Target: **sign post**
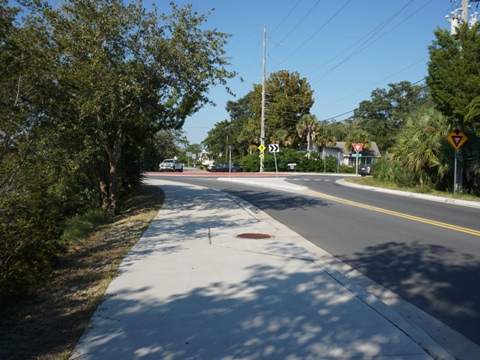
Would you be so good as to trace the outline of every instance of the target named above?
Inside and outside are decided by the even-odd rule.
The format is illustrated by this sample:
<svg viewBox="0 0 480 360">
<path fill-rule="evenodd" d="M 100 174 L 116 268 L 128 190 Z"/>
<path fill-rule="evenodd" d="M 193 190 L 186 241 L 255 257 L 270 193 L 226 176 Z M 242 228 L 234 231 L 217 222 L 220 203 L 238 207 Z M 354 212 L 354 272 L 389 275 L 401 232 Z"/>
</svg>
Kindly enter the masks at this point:
<svg viewBox="0 0 480 360">
<path fill-rule="evenodd" d="M 457 181 L 457 167 L 458 155 L 460 147 L 468 140 L 467 136 L 462 132 L 460 128 L 456 127 L 450 133 L 447 137 L 447 139 L 452 146 L 455 150 L 454 171 L 454 195 L 457 191 L 458 186 Z"/>
<path fill-rule="evenodd" d="M 274 154 L 275 165 L 276 171 L 276 175 L 278 178 L 278 168 L 277 164 L 276 153 L 279 152 L 279 145 L 277 144 L 270 144 L 269 147 L 269 152 Z"/>
<path fill-rule="evenodd" d="M 355 143 L 354 142 L 353 147 L 356 153 L 356 175 L 358 178 L 358 165 L 359 153 L 362 149 L 363 147 L 363 143 Z"/>
<path fill-rule="evenodd" d="M 234 148 L 233 146 L 228 146 L 229 154 L 229 179 L 231 176 L 231 153 Z"/>
</svg>

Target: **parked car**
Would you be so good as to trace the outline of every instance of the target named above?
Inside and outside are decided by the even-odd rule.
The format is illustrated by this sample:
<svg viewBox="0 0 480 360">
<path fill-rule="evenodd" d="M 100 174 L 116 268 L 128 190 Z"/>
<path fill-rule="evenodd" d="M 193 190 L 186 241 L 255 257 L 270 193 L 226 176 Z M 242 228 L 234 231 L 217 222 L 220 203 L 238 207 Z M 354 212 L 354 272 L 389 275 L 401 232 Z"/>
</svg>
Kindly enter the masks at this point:
<svg viewBox="0 0 480 360">
<path fill-rule="evenodd" d="M 358 170 L 358 174 L 362 176 L 371 175 L 372 172 L 374 168 L 374 164 L 363 164 Z"/>
<path fill-rule="evenodd" d="M 183 172 L 183 163 L 178 162 L 174 159 L 166 159 L 162 161 L 162 162 L 159 166 L 160 172 L 169 171 L 169 172 L 173 172 L 177 171 L 179 172 Z"/>
<path fill-rule="evenodd" d="M 228 162 L 223 162 L 225 163 L 221 163 L 207 167 L 207 171 L 212 172 L 228 172 L 230 171 L 230 167 Z M 240 165 L 233 163 L 231 163 L 231 172 L 243 172 L 243 167 Z"/>
</svg>

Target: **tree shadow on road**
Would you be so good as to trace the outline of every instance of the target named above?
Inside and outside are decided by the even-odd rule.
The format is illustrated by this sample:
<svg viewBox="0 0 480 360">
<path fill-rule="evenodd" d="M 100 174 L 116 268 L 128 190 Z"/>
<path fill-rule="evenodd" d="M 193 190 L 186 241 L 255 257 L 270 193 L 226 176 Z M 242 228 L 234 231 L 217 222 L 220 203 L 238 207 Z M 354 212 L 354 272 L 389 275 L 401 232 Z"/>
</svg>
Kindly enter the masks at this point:
<svg viewBox="0 0 480 360">
<path fill-rule="evenodd" d="M 413 304 L 465 335 L 480 345 L 480 292 L 478 288 L 480 281 L 480 262 L 470 254 L 461 254 L 450 248 L 436 245 L 425 245 L 413 241 L 408 243 L 391 242 L 365 248 L 363 252 L 358 252 L 351 256 L 336 256 L 342 261 Z"/>
</svg>

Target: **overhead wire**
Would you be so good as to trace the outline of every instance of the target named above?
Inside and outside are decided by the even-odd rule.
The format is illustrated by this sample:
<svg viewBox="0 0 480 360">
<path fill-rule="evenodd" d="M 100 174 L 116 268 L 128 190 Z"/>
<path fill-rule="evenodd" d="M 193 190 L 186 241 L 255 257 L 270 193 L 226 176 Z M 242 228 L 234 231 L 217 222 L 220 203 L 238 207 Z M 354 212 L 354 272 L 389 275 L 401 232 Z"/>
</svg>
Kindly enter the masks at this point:
<svg viewBox="0 0 480 360">
<path fill-rule="evenodd" d="M 406 18 L 381 36 L 363 48 L 358 48 L 345 59 L 325 73 L 316 78 L 311 84 L 312 85 L 318 82 L 335 69 L 355 55 L 364 50 L 369 46 L 392 31 L 424 8 L 434 0 L 430 0 L 411 14 Z M 396 75 L 426 59 L 426 56 L 418 61 L 407 67 L 381 80 L 376 82 L 361 90 L 341 99 L 322 107 L 323 108 L 325 107 L 341 101 L 373 86 L 384 81 L 389 78 Z M 338 117 L 346 115 L 355 111 L 355 109 L 329 118 L 327 119 L 332 119 Z M 411 1 L 399 10 L 403 11 L 406 6 L 410 5 L 412 1 Z M 421 80 L 414 83 L 415 84 L 423 80 Z M 368 40 L 363 43 L 364 44 L 368 42 Z M 333 60 L 332 58 L 329 62 Z M 326 64 L 325 62 L 322 66 Z M 318 69 L 317 67 L 314 71 Z"/>
<path fill-rule="evenodd" d="M 298 0 L 297 2 L 284 18 L 282 20 L 270 34 L 271 37 L 276 31 L 286 20 L 291 14 L 294 10 L 300 3 L 303 0 Z"/>
<path fill-rule="evenodd" d="M 373 37 L 379 33 L 382 30 L 405 10 L 408 6 L 412 4 L 413 0 L 405 5 L 386 20 L 374 29 L 364 37 L 363 36 L 362 40 L 366 37 L 368 38 L 360 44 L 345 58 L 326 72 L 318 76 L 313 80 L 312 84 L 313 84 L 319 81 L 350 59 L 357 55 L 382 38 L 399 26 L 434 0 L 429 1 L 416 11 L 395 26 L 391 28 L 386 32 L 372 41 Z M 346 51 L 352 47 L 350 46 L 337 56 L 313 70 L 311 73 L 317 70 L 325 65 L 329 62 L 342 54 Z"/>
<path fill-rule="evenodd" d="M 269 52 L 273 52 L 279 45 L 278 44 L 280 44 L 288 38 L 298 27 L 305 19 L 314 9 L 319 4 L 321 0 L 317 0 L 317 1 L 307 12 L 300 20 L 284 37 L 271 51 Z"/>
<path fill-rule="evenodd" d="M 358 109 L 358 107 L 354 109 L 353 109 L 335 116 L 329 117 L 322 120 L 322 121 L 326 121 L 333 120 L 338 117 L 339 117 L 352 113 L 356 110 Z M 426 79 L 421 79 L 413 83 L 410 83 L 410 85 L 415 85 L 419 83 L 424 81 Z M 398 89 L 397 92 L 402 90 L 404 89 Z M 384 97 L 380 99 L 384 99 L 386 97 Z"/>
<path fill-rule="evenodd" d="M 331 17 L 306 40 L 289 55 L 286 58 L 279 62 L 279 65 L 287 60 L 297 52 L 304 46 L 314 37 L 338 15 L 352 0 L 348 0 L 336 13 L 334 13 L 332 17 Z M 273 70 L 278 67 L 278 65 L 273 69 Z"/>
<path fill-rule="evenodd" d="M 340 99 L 323 106 L 317 109 L 321 109 L 332 105 L 349 98 L 370 88 L 385 81 L 394 76 L 410 68 L 427 59 L 429 57 L 427 56 L 400 70 L 374 83 L 351 94 Z"/>
</svg>

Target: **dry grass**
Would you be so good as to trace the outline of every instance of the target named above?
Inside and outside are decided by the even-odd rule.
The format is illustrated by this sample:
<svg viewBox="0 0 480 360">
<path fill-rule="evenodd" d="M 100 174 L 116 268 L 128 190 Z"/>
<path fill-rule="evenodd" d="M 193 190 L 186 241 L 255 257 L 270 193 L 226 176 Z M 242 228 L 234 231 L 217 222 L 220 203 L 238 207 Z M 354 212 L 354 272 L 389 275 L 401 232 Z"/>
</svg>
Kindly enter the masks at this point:
<svg viewBox="0 0 480 360">
<path fill-rule="evenodd" d="M 102 300 L 104 292 L 114 277 L 121 262 L 125 255 L 140 238 L 161 207 L 165 194 L 156 186 L 143 186 L 139 194 L 127 202 L 122 213 L 111 223 L 103 227 L 87 238 L 77 243 L 66 253 L 60 256 L 57 266 L 50 280 L 36 297 L 10 307 L 6 313 L 0 314 L 2 320 L 0 324 L 0 359 L 68 359 L 80 337 L 85 330 L 93 313 Z"/>
</svg>

